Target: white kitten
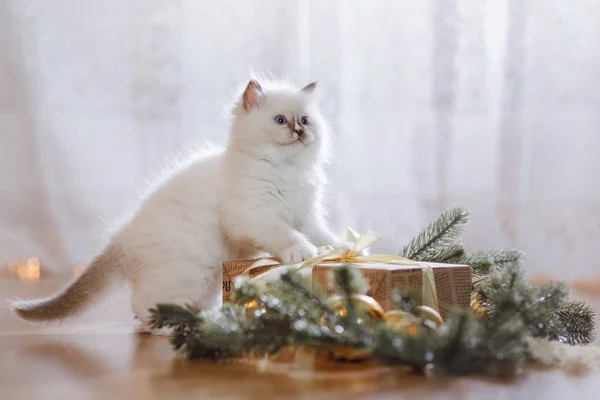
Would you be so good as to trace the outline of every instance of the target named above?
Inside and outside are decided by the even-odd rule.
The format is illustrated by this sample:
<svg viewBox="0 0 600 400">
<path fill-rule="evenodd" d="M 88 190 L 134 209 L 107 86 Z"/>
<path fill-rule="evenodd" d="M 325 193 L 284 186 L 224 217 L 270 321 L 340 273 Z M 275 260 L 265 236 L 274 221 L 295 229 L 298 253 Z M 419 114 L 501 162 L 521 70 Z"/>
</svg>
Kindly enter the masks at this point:
<svg viewBox="0 0 600 400">
<path fill-rule="evenodd" d="M 10 305 L 22 319 L 34 321 L 58 320 L 74 315 L 100 296 L 114 279 L 120 277 L 132 286 L 132 309 L 144 325 L 148 323 L 148 309 L 160 303 L 194 304 L 201 308 L 216 307 L 221 303 L 221 265 L 224 260 L 251 257 L 262 252 L 271 253 L 286 263 L 300 262 L 316 255 L 316 246 L 325 245 L 343 246 L 327 228 L 322 206 L 322 191 L 326 180 L 321 166 L 327 161 L 329 146 L 329 130 L 314 100 L 315 82 L 300 90 L 283 83 L 251 81 L 233 106 L 229 139 L 226 148 L 198 154 L 152 188 L 132 217 L 118 229 L 104 250 L 91 260 L 87 269 L 59 293 L 49 298 L 33 300 L 14 300 Z"/>
</svg>

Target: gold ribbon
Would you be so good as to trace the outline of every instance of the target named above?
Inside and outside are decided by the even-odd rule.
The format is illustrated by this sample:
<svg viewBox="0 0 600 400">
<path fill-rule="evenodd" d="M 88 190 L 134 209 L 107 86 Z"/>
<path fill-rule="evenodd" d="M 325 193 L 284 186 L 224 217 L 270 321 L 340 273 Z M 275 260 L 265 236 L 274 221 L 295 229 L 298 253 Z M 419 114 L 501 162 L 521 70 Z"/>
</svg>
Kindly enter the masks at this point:
<svg viewBox="0 0 600 400">
<path fill-rule="evenodd" d="M 342 242 L 352 243 L 353 247 L 348 250 L 335 249 L 331 246 L 322 246 L 317 250 L 318 255 L 301 263 L 285 265 L 278 261 L 272 258 L 265 258 L 257 260 L 240 275 L 244 276 L 248 276 L 253 269 L 266 266 L 279 266 L 256 276 L 254 279 L 259 280 L 263 279 L 268 275 L 280 273 L 288 270 L 295 271 L 308 268 L 311 269 L 317 264 L 330 262 L 341 263 L 357 264 L 369 262 L 411 266 L 414 268 L 421 268 L 423 277 L 422 290 L 423 304 L 431 307 L 437 311 L 439 311 L 434 275 L 431 266 L 423 263 L 419 263 L 408 258 L 385 254 L 367 255 L 361 255 L 362 252 L 381 239 L 377 234 L 370 232 L 360 235 L 351 228 L 347 228 L 340 238 Z"/>
</svg>

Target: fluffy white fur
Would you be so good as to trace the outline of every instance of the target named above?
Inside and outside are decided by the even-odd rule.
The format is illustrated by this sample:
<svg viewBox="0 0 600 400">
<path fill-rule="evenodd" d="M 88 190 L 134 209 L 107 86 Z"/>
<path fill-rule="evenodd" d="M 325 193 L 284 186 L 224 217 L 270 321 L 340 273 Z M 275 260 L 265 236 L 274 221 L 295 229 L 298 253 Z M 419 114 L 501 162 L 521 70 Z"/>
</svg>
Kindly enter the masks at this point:
<svg viewBox="0 0 600 400">
<path fill-rule="evenodd" d="M 152 187 L 135 212 L 116 232 L 104 250 L 92 260 L 84 273 L 57 295 L 46 299 L 13 301 L 11 305 L 22 318 L 37 321 L 58 320 L 75 314 L 100 295 L 114 277 L 121 277 L 132 286 L 132 309 L 144 325 L 148 322 L 148 309 L 159 303 L 195 304 L 203 309 L 218 306 L 221 300 L 221 264 L 223 260 L 253 257 L 262 252 L 273 254 L 285 263 L 299 262 L 315 255 L 317 246 L 328 244 L 344 247 L 327 228 L 322 204 L 323 190 L 326 180 L 322 167 L 328 158 L 330 131 L 320 112 L 314 97 L 315 84 L 311 84 L 302 89 L 284 83 L 251 81 L 232 107 L 228 142 L 225 148 L 200 152 Z M 279 124 L 275 118 L 285 116 L 286 124 Z"/>
</svg>

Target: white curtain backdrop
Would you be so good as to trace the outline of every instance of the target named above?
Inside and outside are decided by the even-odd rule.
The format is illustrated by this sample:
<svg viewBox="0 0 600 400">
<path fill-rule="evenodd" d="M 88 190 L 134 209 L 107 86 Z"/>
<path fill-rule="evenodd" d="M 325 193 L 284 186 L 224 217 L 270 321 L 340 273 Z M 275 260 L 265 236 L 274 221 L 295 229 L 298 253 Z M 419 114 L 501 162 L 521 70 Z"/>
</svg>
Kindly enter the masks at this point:
<svg viewBox="0 0 600 400">
<path fill-rule="evenodd" d="M 473 211 L 473 222 L 464 239 L 471 250 L 493 247 L 516 247 L 528 252 L 528 270 L 569 279 L 595 275 L 600 255 L 600 1 L 590 0 L 429 0 L 309 0 L 211 1 L 189 0 L 0 0 L 0 265 L 14 259 L 36 256 L 51 270 L 66 270 L 85 260 L 102 241 L 103 223 L 130 208 L 145 176 L 160 167 L 165 156 L 197 140 L 224 142 L 223 121 L 220 111 L 233 86 L 246 77 L 250 67 L 289 77 L 300 85 L 317 79 L 324 90 L 324 106 L 336 133 L 336 155 L 330 168 L 332 224 L 340 230 L 349 224 L 359 230 L 373 229 L 385 237 L 377 251 L 395 252 L 444 208 L 460 203 Z"/>
</svg>

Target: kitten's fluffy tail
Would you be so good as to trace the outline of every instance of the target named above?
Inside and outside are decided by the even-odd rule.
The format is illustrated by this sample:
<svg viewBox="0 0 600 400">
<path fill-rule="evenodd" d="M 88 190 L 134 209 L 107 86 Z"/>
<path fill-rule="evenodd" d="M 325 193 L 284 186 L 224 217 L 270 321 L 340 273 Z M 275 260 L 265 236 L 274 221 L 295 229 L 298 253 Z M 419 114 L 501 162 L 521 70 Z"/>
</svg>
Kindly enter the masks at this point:
<svg viewBox="0 0 600 400">
<path fill-rule="evenodd" d="M 19 317 L 25 320 L 36 322 L 58 320 L 73 316 L 81 311 L 94 300 L 101 296 L 110 285 L 114 277 L 121 269 L 121 252 L 115 245 L 111 245 L 102 253 L 95 257 L 85 270 L 72 282 L 60 292 L 50 297 L 46 298 L 28 300 L 16 299 L 10 302 L 9 305 Z"/>
</svg>

